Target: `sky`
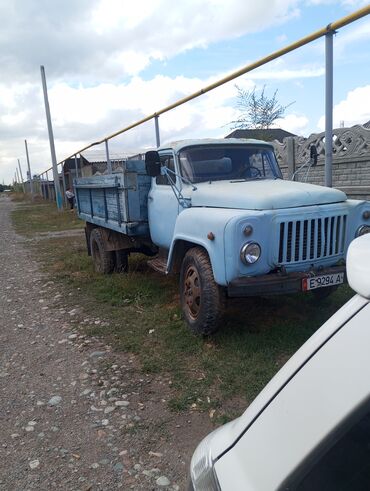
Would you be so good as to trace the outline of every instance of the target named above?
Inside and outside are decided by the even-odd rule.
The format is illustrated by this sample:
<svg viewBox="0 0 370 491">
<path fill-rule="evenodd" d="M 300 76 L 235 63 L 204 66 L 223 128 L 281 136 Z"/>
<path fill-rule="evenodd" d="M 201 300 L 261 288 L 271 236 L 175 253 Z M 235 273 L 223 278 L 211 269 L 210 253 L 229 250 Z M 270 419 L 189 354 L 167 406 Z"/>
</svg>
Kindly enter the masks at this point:
<svg viewBox="0 0 370 491">
<path fill-rule="evenodd" d="M 186 0 L 179 2 L 166 0 L 0 0 L 0 17 L 3 21 L 0 36 L 0 182 L 12 183 L 18 158 L 26 175 L 25 138 L 28 144 L 32 174 L 38 174 L 51 166 L 51 160 L 39 65 L 45 65 L 57 157 L 58 162 L 81 148 L 122 128 L 262 57 L 287 45 L 368 4 L 360 0 Z M 324 130 L 325 86 L 325 43 L 324 38 L 282 57 L 160 117 L 159 122 L 162 142 L 186 138 L 223 137 L 231 132 L 231 122 L 238 118 L 236 84 L 244 89 L 261 91 L 264 86 L 267 95 L 272 96 L 276 89 L 279 103 L 288 107 L 285 116 L 275 125 L 295 134 L 307 136 Z M 362 124 L 370 120 L 370 15 L 339 30 L 334 39 L 334 127 Z M 151 121 L 114 139 L 110 144 L 111 158 L 119 157 L 155 146 L 155 124 Z M 100 146 L 85 154 L 86 158 L 104 159 L 104 147 Z"/>
</svg>

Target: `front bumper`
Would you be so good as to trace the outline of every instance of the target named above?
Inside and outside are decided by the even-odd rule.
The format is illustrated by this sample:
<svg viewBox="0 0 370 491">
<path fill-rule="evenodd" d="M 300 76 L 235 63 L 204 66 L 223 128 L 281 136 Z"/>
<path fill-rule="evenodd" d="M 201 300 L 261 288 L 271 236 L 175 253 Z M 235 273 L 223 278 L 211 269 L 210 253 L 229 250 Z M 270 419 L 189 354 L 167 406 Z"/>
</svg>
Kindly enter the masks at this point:
<svg viewBox="0 0 370 491">
<path fill-rule="evenodd" d="M 277 272 L 255 277 L 240 277 L 230 282 L 228 286 L 228 297 L 242 297 L 268 295 L 273 295 L 297 293 L 302 291 L 302 279 L 327 274 L 341 273 L 346 271 L 345 265 L 341 265 L 328 268 L 324 268 L 319 270 L 313 270 L 305 272 L 293 272 L 289 273 Z M 346 274 L 344 274 L 344 281 L 347 282 Z"/>
</svg>

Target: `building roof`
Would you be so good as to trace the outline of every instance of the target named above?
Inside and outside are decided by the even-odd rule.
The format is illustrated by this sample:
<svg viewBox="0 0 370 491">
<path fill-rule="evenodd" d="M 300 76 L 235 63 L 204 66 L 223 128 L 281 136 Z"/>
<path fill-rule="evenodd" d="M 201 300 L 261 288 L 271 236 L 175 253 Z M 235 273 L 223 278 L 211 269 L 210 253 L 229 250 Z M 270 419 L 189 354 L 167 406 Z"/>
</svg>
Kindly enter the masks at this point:
<svg viewBox="0 0 370 491">
<path fill-rule="evenodd" d="M 369 121 L 363 124 L 362 126 L 368 129 L 370 129 L 370 119 Z"/>
<path fill-rule="evenodd" d="M 277 140 L 282 142 L 284 138 L 298 136 L 294 134 L 279 128 L 272 128 L 268 129 L 239 129 L 235 130 L 224 138 L 249 138 L 262 140 L 266 141 L 270 141 Z"/>
</svg>

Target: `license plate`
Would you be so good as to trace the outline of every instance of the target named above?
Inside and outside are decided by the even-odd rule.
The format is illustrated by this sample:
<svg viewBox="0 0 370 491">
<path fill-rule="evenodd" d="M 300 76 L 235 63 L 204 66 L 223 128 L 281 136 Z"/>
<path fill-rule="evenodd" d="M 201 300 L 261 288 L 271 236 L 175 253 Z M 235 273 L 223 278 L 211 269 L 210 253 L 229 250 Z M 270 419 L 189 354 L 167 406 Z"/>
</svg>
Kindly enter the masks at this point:
<svg viewBox="0 0 370 491">
<path fill-rule="evenodd" d="M 319 288 L 333 286 L 341 284 L 344 282 L 344 272 L 340 273 L 330 274 L 316 276 L 302 279 L 302 290 L 305 291 L 311 290 Z"/>
</svg>

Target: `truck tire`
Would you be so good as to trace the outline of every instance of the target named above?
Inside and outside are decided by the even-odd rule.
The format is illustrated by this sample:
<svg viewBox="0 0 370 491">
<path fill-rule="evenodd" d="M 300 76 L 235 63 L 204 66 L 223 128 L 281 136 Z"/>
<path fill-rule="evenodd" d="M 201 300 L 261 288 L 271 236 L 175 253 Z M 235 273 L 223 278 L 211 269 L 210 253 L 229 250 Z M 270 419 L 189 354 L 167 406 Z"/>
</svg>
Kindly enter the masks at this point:
<svg viewBox="0 0 370 491">
<path fill-rule="evenodd" d="M 115 259 L 114 252 L 106 251 L 104 245 L 104 236 L 100 228 L 95 228 L 91 231 L 90 238 L 90 247 L 95 271 L 99 273 L 105 274 L 109 274 L 113 272 L 115 265 Z"/>
<path fill-rule="evenodd" d="M 215 282 L 211 264 L 207 253 L 202 247 L 194 247 L 187 252 L 182 263 L 180 277 L 180 295 L 183 314 L 186 322 L 188 326 L 194 333 L 204 335 L 210 335 L 214 333 L 219 329 L 221 320 L 224 310 L 226 300 L 224 290 Z"/>
<path fill-rule="evenodd" d="M 128 254 L 126 250 L 119 250 L 115 251 L 115 271 L 118 273 L 127 273 L 128 271 Z"/>
</svg>

